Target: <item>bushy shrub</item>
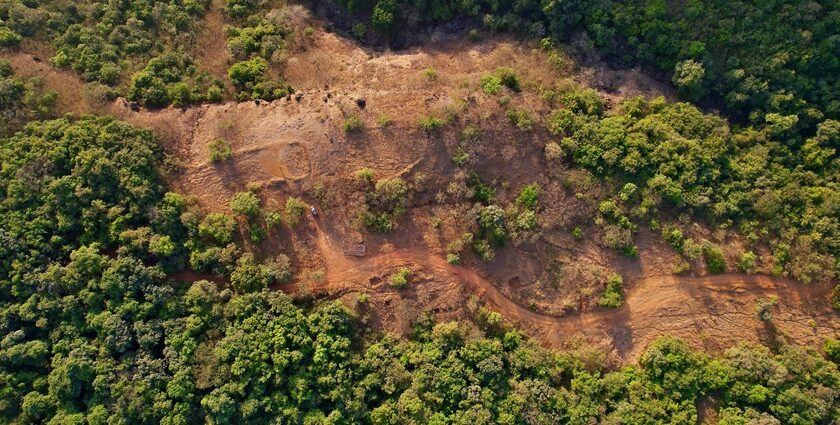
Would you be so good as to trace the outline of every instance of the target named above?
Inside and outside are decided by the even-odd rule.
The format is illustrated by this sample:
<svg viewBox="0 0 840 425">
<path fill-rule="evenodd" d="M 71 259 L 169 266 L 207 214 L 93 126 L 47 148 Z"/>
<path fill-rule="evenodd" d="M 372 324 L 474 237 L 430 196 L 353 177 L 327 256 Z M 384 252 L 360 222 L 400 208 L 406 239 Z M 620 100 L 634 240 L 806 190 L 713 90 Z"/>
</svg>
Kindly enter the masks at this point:
<svg viewBox="0 0 840 425">
<path fill-rule="evenodd" d="M 617 274 L 613 274 L 606 282 L 605 289 L 598 303 L 601 307 L 615 308 L 619 307 L 623 302 L 622 290 L 623 278 Z"/>
<path fill-rule="evenodd" d="M 346 118 L 342 126 L 343 130 L 347 133 L 354 133 L 362 131 L 364 128 L 364 123 L 358 115 L 353 115 L 347 118 Z"/>
<path fill-rule="evenodd" d="M 742 256 L 738 263 L 738 267 L 743 271 L 747 273 L 754 273 L 756 270 L 756 263 L 757 257 L 755 253 L 751 251 L 745 251 Z"/>
<path fill-rule="evenodd" d="M 293 275 L 290 258 L 284 254 L 278 254 L 276 257 L 266 262 L 265 264 L 268 269 L 270 277 L 274 282 L 283 283 L 290 281 Z"/>
<path fill-rule="evenodd" d="M 495 70 L 494 74 L 499 80 L 502 85 L 515 92 L 520 92 L 520 84 L 519 79 L 514 70 L 510 68 L 504 67 L 500 67 Z"/>
<path fill-rule="evenodd" d="M 286 214 L 289 224 L 293 226 L 297 225 L 307 210 L 308 206 L 304 201 L 299 198 L 293 197 L 288 197 L 286 204 Z"/>
<path fill-rule="evenodd" d="M 420 128 L 427 133 L 435 131 L 443 127 L 447 124 L 443 119 L 432 116 L 426 116 L 420 118 L 419 123 Z"/>
<path fill-rule="evenodd" d="M 405 288 L 412 273 L 411 269 L 407 267 L 401 267 L 392 275 L 391 280 L 391 284 L 394 288 L 399 289 Z"/>
<path fill-rule="evenodd" d="M 708 243 L 704 243 L 702 251 L 704 260 L 707 266 L 708 271 L 712 273 L 721 273 L 726 271 L 726 263 L 722 249 L 718 246 Z"/>
<path fill-rule="evenodd" d="M 21 35 L 15 32 L 6 26 L 0 23 L 0 47 L 12 47 L 18 45 L 22 39 Z"/>
<path fill-rule="evenodd" d="M 540 192 L 540 188 L 538 184 L 534 183 L 522 187 L 516 199 L 516 203 L 520 206 L 525 208 L 529 210 L 535 210 L 537 206 L 539 200 Z"/>
<path fill-rule="evenodd" d="M 220 245 L 226 245 L 232 241 L 236 223 L 234 219 L 227 214 L 219 213 L 209 213 L 201 222 L 198 228 L 200 236 L 208 239 Z"/>
<path fill-rule="evenodd" d="M 210 153 L 210 158 L 211 162 L 216 163 L 224 161 L 232 157 L 232 149 L 229 143 L 222 139 L 213 139 L 208 145 Z"/>
<path fill-rule="evenodd" d="M 503 87 L 502 83 L 500 79 L 494 75 L 489 74 L 482 77 L 480 82 L 480 86 L 482 90 L 485 94 L 491 95 L 495 95 L 501 91 Z"/>
<path fill-rule="evenodd" d="M 271 282 L 272 277 L 270 270 L 266 266 L 258 264 L 251 254 L 244 254 L 237 262 L 236 267 L 233 271 L 230 278 L 232 287 L 236 292 L 241 294 L 259 291 L 268 286 Z"/>
<path fill-rule="evenodd" d="M 228 75 L 234 84 L 240 91 L 239 96 L 240 100 L 249 99 L 255 99 L 272 100 L 287 96 L 293 91 L 292 87 L 280 82 L 269 80 L 266 73 L 268 65 L 264 58 L 256 56 L 248 60 L 235 63 L 228 69 Z"/>
<path fill-rule="evenodd" d="M 363 183 L 369 184 L 373 182 L 375 175 L 375 171 L 368 167 L 364 167 L 357 170 L 354 174 L 354 178 L 359 181 Z"/>
<path fill-rule="evenodd" d="M 357 23 L 352 26 L 352 30 L 351 31 L 354 36 L 358 39 L 362 39 L 366 37 L 367 33 L 367 26 L 363 23 Z"/>
<path fill-rule="evenodd" d="M 256 194 L 247 190 L 246 192 L 237 192 L 232 199 L 230 203 L 230 208 L 235 214 L 243 216 L 247 218 L 253 218 L 260 214 L 261 211 L 260 206 L 260 201 Z"/>
</svg>

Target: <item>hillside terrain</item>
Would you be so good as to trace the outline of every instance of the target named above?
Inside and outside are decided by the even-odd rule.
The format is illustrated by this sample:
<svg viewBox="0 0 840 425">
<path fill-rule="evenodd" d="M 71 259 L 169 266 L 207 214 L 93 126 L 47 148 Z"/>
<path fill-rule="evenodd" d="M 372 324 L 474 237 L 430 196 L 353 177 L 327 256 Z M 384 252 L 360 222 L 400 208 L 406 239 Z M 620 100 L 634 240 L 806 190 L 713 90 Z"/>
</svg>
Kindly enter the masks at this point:
<svg viewBox="0 0 840 425">
<path fill-rule="evenodd" d="M 725 14 L 716 2 L 694 2 L 671 12 L 639 0 L 609 9 L 610 2 L 547 2 L 543 5 L 407 4 L 395 1 L 304 4 L 219 0 L 187 2 L 0 2 L 0 195 L 0 423 L 534 423 L 830 423 L 840 420 L 840 185 L 840 133 L 831 68 L 833 6 L 812 4 L 798 16 L 802 43 L 784 44 L 791 56 L 765 46 L 756 50 L 775 57 L 775 69 L 758 68 L 756 57 L 744 56 L 739 69 L 722 57 L 738 49 L 722 33 L 756 38 L 729 18 L 669 44 L 653 35 Z M 774 21 L 794 13 L 782 6 L 757 11 L 739 2 L 733 7 Z M 826 69 L 817 69 L 798 55 L 807 48 Z M 750 31 L 772 31 L 752 19 Z M 636 13 L 649 27 L 628 21 Z"/>
</svg>

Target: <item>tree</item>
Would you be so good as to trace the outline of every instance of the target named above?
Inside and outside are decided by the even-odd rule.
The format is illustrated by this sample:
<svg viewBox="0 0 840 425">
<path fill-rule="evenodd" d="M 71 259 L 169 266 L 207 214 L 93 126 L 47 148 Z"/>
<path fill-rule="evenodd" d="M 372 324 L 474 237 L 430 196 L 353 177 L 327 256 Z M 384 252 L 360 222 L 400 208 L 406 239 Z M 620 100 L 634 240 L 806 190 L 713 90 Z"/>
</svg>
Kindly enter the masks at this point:
<svg viewBox="0 0 840 425">
<path fill-rule="evenodd" d="M 257 216 L 261 213 L 260 202 L 259 198 L 252 192 L 249 191 L 245 192 L 237 192 L 231 200 L 230 205 L 231 210 L 236 214 L 249 219 Z"/>
<path fill-rule="evenodd" d="M 371 21 L 374 28 L 382 33 L 389 34 L 395 30 L 397 22 L 397 17 L 396 17 L 398 9 L 396 0 L 379 0 L 373 10 L 371 17 Z"/>
<path fill-rule="evenodd" d="M 244 91 L 250 91 L 256 83 L 263 81 L 268 64 L 262 57 L 253 57 L 251 59 L 235 63 L 228 69 L 228 75 L 236 87 Z"/>
<path fill-rule="evenodd" d="M 506 224 L 506 215 L 503 209 L 496 205 L 490 205 L 481 209 L 478 216 L 478 223 L 480 232 L 484 238 L 493 243 L 498 245 L 503 244 L 507 237 Z"/>
<path fill-rule="evenodd" d="M 204 238 L 208 238 L 219 245 L 224 245 L 232 241 L 236 223 L 233 218 L 226 214 L 222 213 L 210 213 L 202 220 L 198 227 L 199 235 Z"/>
<path fill-rule="evenodd" d="M 238 294 L 259 291 L 265 288 L 271 283 L 272 277 L 271 270 L 267 267 L 257 263 L 251 254 L 244 254 L 237 262 L 236 266 L 231 275 L 231 285 Z"/>
<path fill-rule="evenodd" d="M 704 85 L 705 70 L 702 64 L 691 59 L 678 62 L 673 73 L 672 81 L 679 91 L 681 96 L 687 100 L 696 101 L 703 97 L 707 92 Z"/>
</svg>

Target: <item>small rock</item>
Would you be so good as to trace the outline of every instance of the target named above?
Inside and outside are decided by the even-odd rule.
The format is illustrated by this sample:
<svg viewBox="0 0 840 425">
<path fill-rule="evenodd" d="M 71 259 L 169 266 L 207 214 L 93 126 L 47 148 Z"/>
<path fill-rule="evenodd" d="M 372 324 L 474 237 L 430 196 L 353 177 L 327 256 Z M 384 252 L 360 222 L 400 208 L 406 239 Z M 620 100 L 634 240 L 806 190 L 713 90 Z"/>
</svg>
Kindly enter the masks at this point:
<svg viewBox="0 0 840 425">
<path fill-rule="evenodd" d="M 361 97 L 355 100 L 356 105 L 361 109 L 364 109 L 366 106 L 366 102 L 365 98 Z"/>
<path fill-rule="evenodd" d="M 295 100 L 299 102 L 301 100 L 304 95 L 304 93 L 299 91 L 297 91 L 294 96 Z"/>
</svg>

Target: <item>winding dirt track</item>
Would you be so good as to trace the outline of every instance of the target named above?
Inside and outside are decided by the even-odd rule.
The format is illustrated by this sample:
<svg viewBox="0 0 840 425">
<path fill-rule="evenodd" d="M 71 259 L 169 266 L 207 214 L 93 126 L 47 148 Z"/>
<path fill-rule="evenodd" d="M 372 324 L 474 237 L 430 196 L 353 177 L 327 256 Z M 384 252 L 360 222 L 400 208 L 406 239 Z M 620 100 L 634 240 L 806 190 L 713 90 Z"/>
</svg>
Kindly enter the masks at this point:
<svg viewBox="0 0 840 425">
<path fill-rule="evenodd" d="M 474 270 L 448 264 L 445 259 L 417 248 L 400 250 L 359 259 L 346 256 L 316 220 L 318 248 L 325 257 L 327 267 L 325 279 L 310 286 L 312 291 L 336 294 L 371 291 L 371 278 L 397 267 L 408 265 L 432 275 L 454 277 L 473 293 L 504 315 L 537 333 L 548 346 L 559 346 L 571 337 L 580 335 L 609 344 L 622 359 L 635 358 L 649 341 L 664 334 L 677 335 L 701 345 L 720 343 L 723 347 L 744 340 L 764 339 L 767 343 L 781 337 L 803 344 L 816 344 L 824 337 L 837 335 L 840 330 L 840 315 L 828 307 L 830 289 L 825 286 L 809 286 L 790 279 L 765 275 L 725 274 L 702 276 L 650 276 L 631 282 L 625 290 L 625 303 L 618 309 L 600 309 L 560 316 L 535 311 L 516 302 L 502 292 L 497 286 Z M 758 320 L 755 309 L 755 301 L 777 296 L 778 305 L 774 307 L 772 324 Z M 293 292 L 294 285 L 277 288 Z"/>
</svg>

